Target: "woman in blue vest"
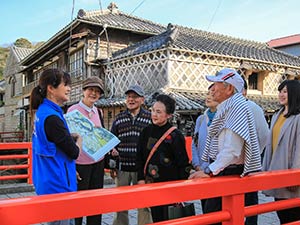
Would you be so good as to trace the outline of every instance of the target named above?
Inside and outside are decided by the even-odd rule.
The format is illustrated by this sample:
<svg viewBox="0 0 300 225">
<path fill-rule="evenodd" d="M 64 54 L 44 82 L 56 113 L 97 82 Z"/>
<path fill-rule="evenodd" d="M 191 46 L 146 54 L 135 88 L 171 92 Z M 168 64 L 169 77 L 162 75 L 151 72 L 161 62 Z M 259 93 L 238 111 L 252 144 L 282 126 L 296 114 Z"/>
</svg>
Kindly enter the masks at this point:
<svg viewBox="0 0 300 225">
<path fill-rule="evenodd" d="M 77 191 L 76 176 L 75 160 L 78 156 L 82 145 L 82 138 L 78 135 L 73 134 L 71 135 L 63 115 L 63 111 L 61 107 L 63 103 L 69 100 L 71 78 L 69 74 L 57 69 L 47 69 L 40 76 L 38 86 L 31 91 L 30 104 L 31 118 L 34 118 L 34 125 L 32 137 L 33 177 L 33 181 L 35 188 L 36 194 L 39 195 L 68 192 Z M 74 224 L 74 219 L 51 222 L 48 224 L 63 225 L 70 225 Z"/>
</svg>

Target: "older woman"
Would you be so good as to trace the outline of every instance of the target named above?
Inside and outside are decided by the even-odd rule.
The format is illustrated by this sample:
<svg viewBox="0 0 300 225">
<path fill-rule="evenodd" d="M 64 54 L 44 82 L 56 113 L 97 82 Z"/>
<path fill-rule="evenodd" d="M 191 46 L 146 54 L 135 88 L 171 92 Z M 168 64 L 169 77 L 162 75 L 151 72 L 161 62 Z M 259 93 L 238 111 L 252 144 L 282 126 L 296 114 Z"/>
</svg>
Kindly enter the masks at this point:
<svg viewBox="0 0 300 225">
<path fill-rule="evenodd" d="M 138 184 L 178 180 L 187 178 L 189 174 L 188 168 L 189 164 L 189 161 L 185 146 L 185 140 L 183 134 L 176 128 L 171 125 L 168 120 L 171 118 L 175 110 L 175 100 L 167 95 L 158 95 L 151 111 L 152 124 L 145 128 L 142 132 L 139 139 L 137 155 Z M 153 222 L 157 222 L 165 220 L 168 220 L 168 205 L 151 207 Z M 158 141 L 164 134 L 168 134 L 163 138 L 161 144 L 160 143 L 155 151 L 151 151 Z M 168 131 L 170 132 L 169 134 L 165 133 Z M 174 129 L 173 131 L 168 129 Z"/>
<path fill-rule="evenodd" d="M 86 117 L 93 122 L 95 127 L 103 127 L 102 111 L 98 110 L 94 104 L 98 101 L 101 96 L 104 92 L 104 87 L 103 82 L 100 78 L 95 76 L 91 76 L 84 80 L 82 85 L 83 91 L 83 97 L 81 101 L 76 104 L 71 106 L 68 110 L 68 112 L 75 110 L 79 111 Z M 94 189 L 103 188 L 104 172 L 104 161 L 105 160 L 101 159 L 96 162 L 89 158 L 83 150 L 76 161 L 76 168 L 78 175 L 78 180 L 77 182 L 78 190 L 87 190 Z M 101 215 L 87 216 L 87 225 L 101 224 Z M 75 223 L 77 225 L 82 225 L 82 218 L 76 218 Z"/>
<path fill-rule="evenodd" d="M 279 102 L 282 107 L 272 118 L 271 125 L 271 131 L 266 148 L 263 164 L 263 169 L 266 171 L 300 168 L 300 94 L 300 82 L 296 80 L 285 80 L 278 86 L 279 96 Z M 275 197 L 275 201 L 277 201 L 291 198 L 300 197 L 300 186 L 295 186 L 293 187 L 289 187 L 270 190 L 264 192 L 266 195 Z M 294 208 L 277 211 L 277 214 L 280 220 L 281 224 L 300 220 L 300 207 L 296 207 Z"/>
</svg>

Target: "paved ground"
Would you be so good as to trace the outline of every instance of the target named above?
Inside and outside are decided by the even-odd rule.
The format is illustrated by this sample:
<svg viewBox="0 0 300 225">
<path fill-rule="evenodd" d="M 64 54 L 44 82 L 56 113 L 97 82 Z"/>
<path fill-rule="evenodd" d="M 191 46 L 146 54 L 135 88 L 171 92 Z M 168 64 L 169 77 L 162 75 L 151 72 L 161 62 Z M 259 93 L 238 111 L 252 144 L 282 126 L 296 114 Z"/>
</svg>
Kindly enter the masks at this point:
<svg viewBox="0 0 300 225">
<path fill-rule="evenodd" d="M 26 192 L 23 192 L 22 189 L 25 190 L 24 188 L 20 188 L 17 193 L 6 193 L 9 191 L 2 191 L 2 193 L 1 194 L 1 189 L 4 190 L 4 185 L 0 185 L 3 188 L 0 188 L 0 195 L 0 199 L 15 198 L 23 197 L 27 196 L 31 196 L 35 195 L 35 193 L 31 191 L 26 190 Z M 278 225 L 280 224 L 278 219 L 275 213 L 273 211 L 272 213 L 268 213 L 260 215 L 259 214 L 258 220 L 258 224 L 261 225 Z M 114 213 L 110 213 L 108 214 L 104 214 L 103 217 L 102 221 L 102 225 L 112 225 L 113 217 L 114 217 Z M 130 221 L 130 225 L 136 225 L 136 221 L 137 215 L 136 210 L 131 210 L 129 211 Z M 259 202 L 262 203 L 268 202 L 272 201 L 272 198 L 268 198 L 263 195 L 263 194 L 259 193 Z M 194 201 L 196 210 L 197 215 L 198 214 L 202 213 L 202 211 L 200 201 Z M 105 188 L 109 188 L 114 187 L 114 184 L 109 184 L 105 185 Z M 11 186 L 7 186 L 8 190 Z"/>
</svg>

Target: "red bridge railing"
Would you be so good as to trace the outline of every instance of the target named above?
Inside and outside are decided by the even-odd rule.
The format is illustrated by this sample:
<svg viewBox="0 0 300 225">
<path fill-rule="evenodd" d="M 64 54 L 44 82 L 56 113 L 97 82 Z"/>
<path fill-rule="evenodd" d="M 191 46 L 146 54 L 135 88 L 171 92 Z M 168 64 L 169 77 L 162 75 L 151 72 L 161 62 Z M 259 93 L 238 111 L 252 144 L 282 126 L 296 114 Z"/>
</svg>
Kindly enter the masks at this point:
<svg viewBox="0 0 300 225">
<path fill-rule="evenodd" d="M 159 183 L 122 187 L 58 194 L 20 198 L 0 201 L 0 212 L 1 224 L 18 225 L 33 224 L 48 221 L 60 220 L 70 218 L 74 218 L 89 215 L 108 213 L 125 210 L 192 200 L 222 196 L 222 211 L 189 217 L 157 223 L 155 225 L 173 225 L 182 224 L 186 225 L 203 224 L 209 224 L 217 222 L 221 222 L 225 225 L 243 225 L 245 217 L 291 207 L 300 206 L 300 198 L 296 198 L 277 202 L 271 202 L 245 207 L 244 204 L 244 194 L 248 192 L 291 186 L 300 185 L 300 170 L 284 170 L 286 171 L 264 172 L 241 178 L 236 176 L 209 178 Z M 300 224 L 300 221 L 289 224 Z"/>
<path fill-rule="evenodd" d="M 8 143 L 0 143 L 0 181 L 3 180 L 12 180 L 27 179 L 27 184 L 32 184 L 32 147 L 31 142 L 12 142 Z M 186 149 L 190 160 L 191 162 L 192 154 L 192 148 L 191 150 L 192 139 L 191 137 L 187 137 L 185 138 L 186 142 Z M 23 169 L 27 169 L 27 174 L 7 175 L 4 176 L 2 175 L 4 171 L 20 170 Z M 15 159 L 24 159 L 25 164 L 21 163 L 17 164 L 17 160 Z M 23 150 L 21 149 L 26 150 L 25 154 L 24 152 L 16 154 L 16 150 Z M 16 163 L 12 164 L 12 160 L 16 161 L 14 162 Z M 5 133 L 10 133 L 8 132 L 2 132 Z M 5 161 L 7 163 L 2 163 Z"/>
<path fill-rule="evenodd" d="M 32 168 L 32 160 L 31 156 L 32 148 L 31 142 L 16 142 L 12 143 L 0 143 L 0 163 L 1 161 L 0 170 L 0 181 L 6 180 L 10 180 L 27 179 L 27 183 L 32 184 L 32 178 L 31 174 Z M 9 175 L 1 175 L 6 171 L 11 171 L 16 170 L 18 171 L 26 169 L 26 174 L 16 174 L 13 172 Z"/>
</svg>

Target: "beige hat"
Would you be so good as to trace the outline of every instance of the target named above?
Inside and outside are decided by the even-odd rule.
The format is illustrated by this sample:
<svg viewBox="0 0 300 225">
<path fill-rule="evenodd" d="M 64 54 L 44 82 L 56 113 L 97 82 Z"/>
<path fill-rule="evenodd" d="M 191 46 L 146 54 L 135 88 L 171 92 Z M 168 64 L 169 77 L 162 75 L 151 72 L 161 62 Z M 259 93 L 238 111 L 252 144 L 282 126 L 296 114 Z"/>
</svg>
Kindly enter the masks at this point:
<svg viewBox="0 0 300 225">
<path fill-rule="evenodd" d="M 104 85 L 102 79 L 98 78 L 100 77 L 94 76 L 90 76 L 92 77 L 89 77 L 83 81 L 82 88 L 85 89 L 89 87 L 99 87 L 101 92 L 102 92 L 103 95 L 104 91 Z"/>
</svg>

